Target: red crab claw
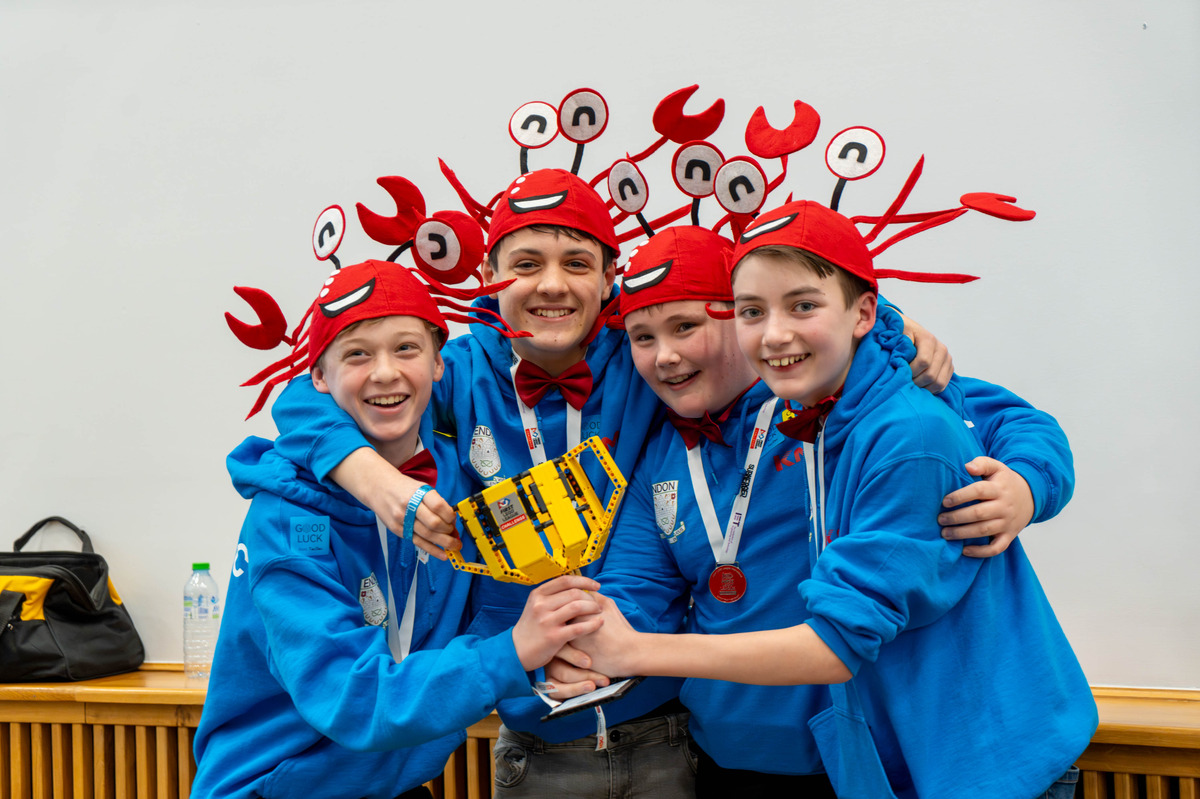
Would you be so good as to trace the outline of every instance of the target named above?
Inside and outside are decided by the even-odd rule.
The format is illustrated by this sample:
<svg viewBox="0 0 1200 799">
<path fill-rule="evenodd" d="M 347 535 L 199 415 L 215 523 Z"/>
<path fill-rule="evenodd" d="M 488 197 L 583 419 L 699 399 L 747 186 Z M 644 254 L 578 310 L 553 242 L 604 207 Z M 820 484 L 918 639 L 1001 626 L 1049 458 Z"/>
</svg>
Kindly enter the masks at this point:
<svg viewBox="0 0 1200 799">
<path fill-rule="evenodd" d="M 266 350 L 272 349 L 285 340 L 286 328 L 285 318 L 276 301 L 265 291 L 251 287 L 235 287 L 234 292 L 249 304 L 259 317 L 260 323 L 256 325 L 250 325 L 238 319 L 228 312 L 224 315 L 229 327 L 235 336 L 244 344 L 255 349 Z"/>
<path fill-rule="evenodd" d="M 698 89 L 698 84 L 678 90 L 669 95 L 658 104 L 652 118 L 653 126 L 658 133 L 676 143 L 681 144 L 688 141 L 705 139 L 715 132 L 722 122 L 724 113 L 724 100 L 719 98 L 705 111 L 692 115 L 684 114 L 684 105 Z"/>
<path fill-rule="evenodd" d="M 810 105 L 798 100 L 794 104 L 794 120 L 783 130 L 776 129 L 767 122 L 764 107 L 760 106 L 753 114 L 746 127 L 745 140 L 747 147 L 751 153 L 761 158 L 773 159 L 798 152 L 813 142 L 818 132 L 820 124 L 819 114 Z"/>
<path fill-rule="evenodd" d="M 393 216 L 387 217 L 372 212 L 361 203 L 356 204 L 359 218 L 363 229 L 371 239 L 383 244 L 398 246 L 410 241 L 417 227 L 425 216 L 425 201 L 419 189 L 407 179 L 397 176 L 378 177 L 377 183 L 386 190 L 396 203 L 397 211 Z"/>
<path fill-rule="evenodd" d="M 1016 197 L 984 192 L 964 194 L 960 199 L 961 204 L 966 207 L 995 217 L 1010 221 L 1027 221 L 1035 217 L 1036 212 L 1018 207 L 1012 204 L 1016 201 Z"/>
</svg>

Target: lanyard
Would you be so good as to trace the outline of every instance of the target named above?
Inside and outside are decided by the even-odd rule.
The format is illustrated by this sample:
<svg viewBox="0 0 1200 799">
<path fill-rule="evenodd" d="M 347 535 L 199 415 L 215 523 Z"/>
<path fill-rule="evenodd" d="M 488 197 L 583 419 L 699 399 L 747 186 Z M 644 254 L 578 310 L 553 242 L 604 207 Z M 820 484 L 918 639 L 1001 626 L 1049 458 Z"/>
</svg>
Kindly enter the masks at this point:
<svg viewBox="0 0 1200 799">
<path fill-rule="evenodd" d="M 722 535 L 701 459 L 701 449 L 699 445 L 687 451 L 688 467 L 697 504 L 717 565 L 735 563 L 759 461 L 762 455 L 770 423 L 774 416 L 778 400 L 773 397 L 763 403 L 758 413 L 745 462 L 742 487 L 733 503 L 725 534 Z"/>
<path fill-rule="evenodd" d="M 406 600 L 403 615 L 398 624 L 390 571 L 388 538 L 390 534 L 384 524 L 377 517 L 377 528 L 379 533 L 385 568 L 384 580 L 387 586 L 388 621 L 387 626 L 387 636 L 389 648 L 396 662 L 400 662 L 409 654 L 415 626 L 415 609 L 417 598 L 418 566 L 414 565 L 413 577 Z M 425 551 L 414 547 L 419 563 L 428 563 L 428 555 Z M 422 451 L 425 447 L 418 441 L 414 455 Z"/>
<path fill-rule="evenodd" d="M 547 460 L 535 410 L 525 404 L 516 388 L 516 374 L 521 358 L 514 352 L 510 372 L 517 404 L 519 409 L 526 442 L 534 465 L 541 464 Z M 566 426 L 567 450 L 572 449 L 580 444 L 582 439 L 582 413 L 563 399 L 566 413 Z"/>
<path fill-rule="evenodd" d="M 803 448 L 810 505 L 810 540 L 813 544 L 814 552 L 814 563 L 823 551 L 826 543 L 825 508 L 824 443 L 823 424 L 817 434 L 815 470 L 813 460 L 813 447 L 807 446 Z"/>
</svg>

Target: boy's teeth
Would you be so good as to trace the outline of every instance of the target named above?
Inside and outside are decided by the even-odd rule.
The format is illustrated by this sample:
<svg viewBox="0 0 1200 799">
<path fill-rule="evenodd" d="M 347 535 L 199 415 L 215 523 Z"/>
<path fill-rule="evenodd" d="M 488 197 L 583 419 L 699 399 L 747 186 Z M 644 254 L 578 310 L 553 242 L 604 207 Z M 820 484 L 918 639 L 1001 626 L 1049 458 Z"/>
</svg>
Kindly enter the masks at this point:
<svg viewBox="0 0 1200 799">
<path fill-rule="evenodd" d="M 798 355 L 793 355 L 782 358 L 772 359 L 765 359 L 769 366 L 778 367 L 787 366 L 798 362 L 804 360 L 806 356 Z"/>
<path fill-rule="evenodd" d="M 546 310 L 540 309 L 533 311 L 534 315 L 549 318 L 559 318 L 570 314 L 572 312 L 566 309 L 552 310 Z"/>
<path fill-rule="evenodd" d="M 674 385 L 684 382 L 694 376 L 696 374 L 695 372 L 686 375 L 664 379 L 663 382 Z"/>
<path fill-rule="evenodd" d="M 397 396 L 381 397 L 375 398 L 368 400 L 368 403 L 381 406 L 390 406 L 398 404 L 404 401 L 407 397 L 404 395 L 395 395 Z"/>
</svg>

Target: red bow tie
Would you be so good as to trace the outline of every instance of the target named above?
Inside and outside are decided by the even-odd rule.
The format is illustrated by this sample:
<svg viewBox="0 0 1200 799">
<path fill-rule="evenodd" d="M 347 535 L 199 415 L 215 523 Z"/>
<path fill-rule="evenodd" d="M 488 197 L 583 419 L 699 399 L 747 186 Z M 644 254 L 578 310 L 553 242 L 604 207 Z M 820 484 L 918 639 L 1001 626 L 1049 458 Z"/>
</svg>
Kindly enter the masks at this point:
<svg viewBox="0 0 1200 799">
<path fill-rule="evenodd" d="M 840 397 L 840 390 L 835 394 L 821 400 L 812 407 L 803 409 L 795 413 L 793 418 L 781 422 L 776 425 L 780 432 L 791 438 L 813 444 L 821 427 L 821 421 L 829 412 Z"/>
<path fill-rule="evenodd" d="M 428 485 L 432 487 L 436 485 L 437 477 L 437 466 L 429 450 L 423 449 L 399 466 L 399 470 L 405 475 Z"/>
<path fill-rule="evenodd" d="M 758 383 L 757 379 L 738 394 L 731 403 L 727 406 L 714 418 L 707 410 L 701 418 L 682 417 L 668 407 L 667 414 L 668 419 L 680 434 L 688 450 L 694 448 L 699 442 L 701 436 L 708 438 L 711 442 L 725 446 L 730 446 L 723 438 L 719 425 L 728 420 L 734 408 L 745 394 Z"/>
<path fill-rule="evenodd" d="M 668 419 L 679 433 L 689 451 L 699 443 L 702 436 L 714 443 L 728 446 L 723 437 L 718 422 L 706 411 L 703 417 L 697 418 L 682 417 L 673 410 L 667 409 L 667 415 Z"/>
<path fill-rule="evenodd" d="M 585 361 L 581 361 L 570 367 L 557 377 L 552 376 L 535 364 L 527 360 L 522 360 L 517 368 L 515 376 L 515 387 L 520 398 L 528 407 L 534 407 L 551 388 L 558 389 L 566 401 L 577 410 L 581 410 L 592 390 L 593 380 L 590 368 Z"/>
</svg>

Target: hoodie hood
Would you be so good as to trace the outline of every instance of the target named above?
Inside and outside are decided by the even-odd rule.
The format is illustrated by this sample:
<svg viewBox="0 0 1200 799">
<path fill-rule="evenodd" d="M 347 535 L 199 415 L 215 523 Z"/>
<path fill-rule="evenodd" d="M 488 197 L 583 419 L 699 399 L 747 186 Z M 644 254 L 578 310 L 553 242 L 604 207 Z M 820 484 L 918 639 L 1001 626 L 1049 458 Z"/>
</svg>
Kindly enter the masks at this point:
<svg viewBox="0 0 1200 799">
<path fill-rule="evenodd" d="M 841 397 L 830 413 L 824 426 L 825 448 L 828 453 L 833 454 L 839 451 L 858 420 L 912 382 L 909 362 L 916 352 L 913 342 L 903 333 L 903 320 L 894 308 L 882 304 L 878 307 L 875 325 L 859 343 Z"/>
<path fill-rule="evenodd" d="M 235 489 L 247 500 L 262 492 L 278 496 L 298 505 L 318 510 L 334 519 L 354 525 L 375 525 L 375 515 L 343 490 L 319 485 L 313 475 L 275 452 L 273 442 L 252 435 L 246 439 L 227 456 L 226 465 Z"/>
</svg>

